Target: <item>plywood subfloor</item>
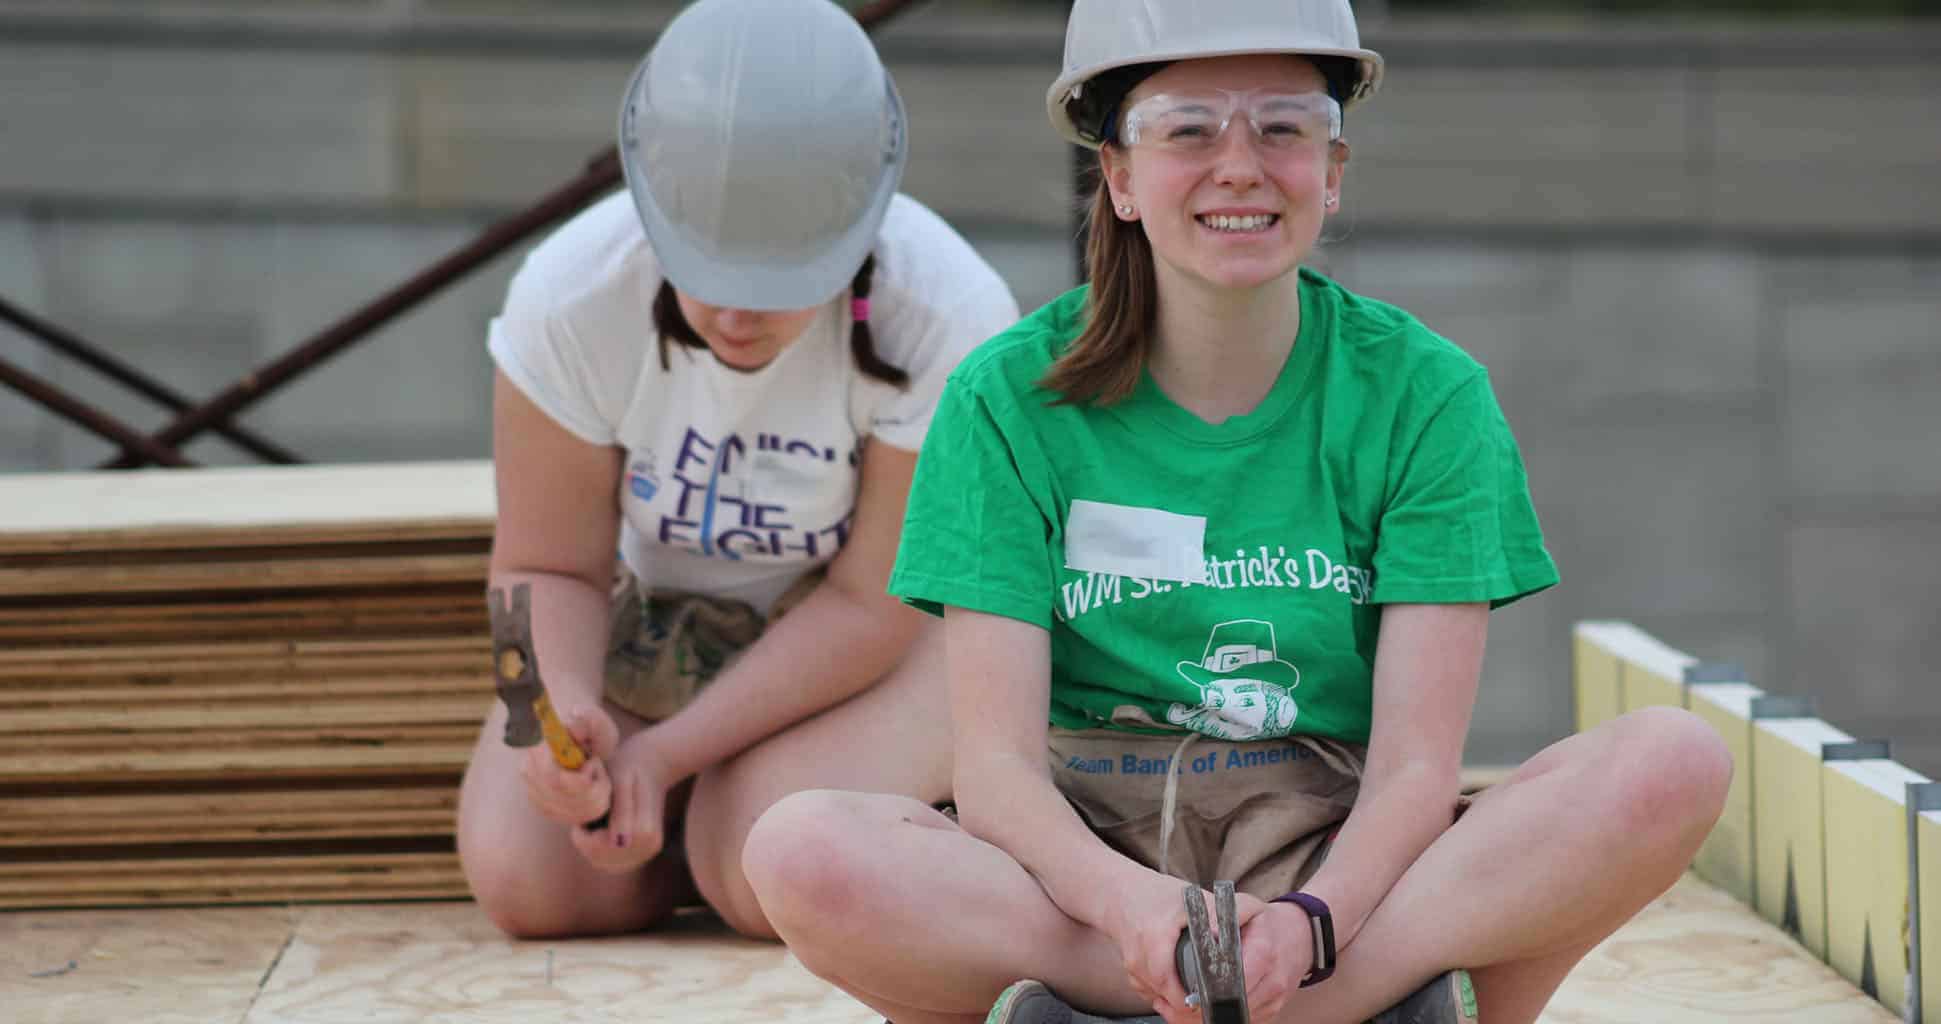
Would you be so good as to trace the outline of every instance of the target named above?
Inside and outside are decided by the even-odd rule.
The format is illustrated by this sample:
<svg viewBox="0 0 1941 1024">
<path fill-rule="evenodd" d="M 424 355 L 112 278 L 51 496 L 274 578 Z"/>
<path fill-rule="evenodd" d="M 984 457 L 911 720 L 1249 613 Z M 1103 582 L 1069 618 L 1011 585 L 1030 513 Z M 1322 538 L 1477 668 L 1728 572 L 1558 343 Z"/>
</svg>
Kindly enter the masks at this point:
<svg viewBox="0 0 1941 1024">
<path fill-rule="evenodd" d="M 1544 1024 L 1866 1024 L 1897 1024 L 1898 1018 L 1852 986 L 1794 940 L 1727 895 L 1689 874 L 1580 963 L 1541 1018 Z"/>
<path fill-rule="evenodd" d="M 159 1024 L 523 1024 L 540 1020 L 562 1024 L 738 1024 L 747 1020 L 798 1024 L 876 1024 L 881 1018 L 805 972 L 782 946 L 736 939 L 705 918 L 651 936 L 564 942 L 511 942 L 500 936 L 471 903 L 0 913 L 0 1004 L 13 1024 L 95 1024 L 112 1020 Z M 1723 894 L 1688 876 L 1580 964 L 1542 1019 L 1548 1024 L 1691 1024 L 1759 1021 L 1779 1024 L 1892 1024 L 1893 1018 L 1776 930 Z"/>
</svg>

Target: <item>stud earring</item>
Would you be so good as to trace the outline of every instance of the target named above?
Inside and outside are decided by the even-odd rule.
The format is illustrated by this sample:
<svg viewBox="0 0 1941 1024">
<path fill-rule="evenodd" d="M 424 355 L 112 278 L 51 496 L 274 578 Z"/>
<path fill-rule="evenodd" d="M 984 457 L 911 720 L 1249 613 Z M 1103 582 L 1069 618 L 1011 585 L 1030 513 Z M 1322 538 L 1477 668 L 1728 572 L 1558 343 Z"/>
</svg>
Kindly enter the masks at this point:
<svg viewBox="0 0 1941 1024">
<path fill-rule="evenodd" d="M 1131 204 L 1120 204 L 1117 209 L 1122 216 L 1130 217 L 1133 212 L 1133 208 Z"/>
<path fill-rule="evenodd" d="M 1339 202 L 1339 196 L 1330 193 L 1325 200 L 1325 205 L 1331 209 L 1337 206 Z"/>
</svg>

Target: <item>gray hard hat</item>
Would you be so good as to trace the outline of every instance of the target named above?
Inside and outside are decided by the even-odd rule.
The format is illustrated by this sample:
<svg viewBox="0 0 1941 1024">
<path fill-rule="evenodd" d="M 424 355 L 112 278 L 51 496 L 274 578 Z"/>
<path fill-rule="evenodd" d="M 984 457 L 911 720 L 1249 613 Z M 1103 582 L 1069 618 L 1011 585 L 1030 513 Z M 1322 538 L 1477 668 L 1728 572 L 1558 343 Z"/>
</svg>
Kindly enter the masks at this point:
<svg viewBox="0 0 1941 1024">
<path fill-rule="evenodd" d="M 683 292 L 709 305 L 771 310 L 818 306 L 843 290 L 871 249 L 908 157 L 905 116 L 899 95 L 867 35 L 851 15 L 828 0 L 698 0 L 670 21 L 634 74 L 619 114 L 619 149 L 624 176 L 664 276 Z"/>
<path fill-rule="evenodd" d="M 1383 75 L 1383 58 L 1362 46 L 1349 0 L 1155 0 L 1134 4 L 1121 0 L 1075 0 L 1068 21 L 1062 72 L 1047 92 L 1047 112 L 1055 128 L 1069 141 L 1092 148 L 1100 146 L 1106 132 L 1096 120 L 1109 115 L 1120 97 L 1087 96 L 1095 78 L 1114 69 L 1208 57 L 1266 53 L 1341 57 L 1355 61 L 1359 73 L 1338 98 L 1344 108 L 1374 93 Z"/>
</svg>

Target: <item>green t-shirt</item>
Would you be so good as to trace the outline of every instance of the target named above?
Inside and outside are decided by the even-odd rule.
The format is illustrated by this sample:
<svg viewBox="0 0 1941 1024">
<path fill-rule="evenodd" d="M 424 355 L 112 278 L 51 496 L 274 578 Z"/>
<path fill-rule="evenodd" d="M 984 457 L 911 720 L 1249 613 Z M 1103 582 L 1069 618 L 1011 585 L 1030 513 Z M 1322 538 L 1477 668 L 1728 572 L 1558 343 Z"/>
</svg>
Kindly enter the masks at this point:
<svg viewBox="0 0 1941 1024">
<path fill-rule="evenodd" d="M 1211 425 L 1168 400 L 1147 375 L 1129 399 L 1110 406 L 1058 404 L 1037 382 L 1083 326 L 1085 289 L 1070 291 L 971 353 L 950 378 L 921 451 L 890 591 L 920 608 L 962 607 L 1034 623 L 1051 631 L 1051 725 L 1146 732 L 1188 729 L 1228 740 L 1307 734 L 1366 744 L 1371 724 L 1372 675 L 1381 603 L 1509 602 L 1557 582 L 1530 499 L 1519 453 L 1480 364 L 1400 309 L 1355 295 L 1316 273 L 1301 271 L 1301 330 L 1274 387 L 1253 412 Z"/>
</svg>

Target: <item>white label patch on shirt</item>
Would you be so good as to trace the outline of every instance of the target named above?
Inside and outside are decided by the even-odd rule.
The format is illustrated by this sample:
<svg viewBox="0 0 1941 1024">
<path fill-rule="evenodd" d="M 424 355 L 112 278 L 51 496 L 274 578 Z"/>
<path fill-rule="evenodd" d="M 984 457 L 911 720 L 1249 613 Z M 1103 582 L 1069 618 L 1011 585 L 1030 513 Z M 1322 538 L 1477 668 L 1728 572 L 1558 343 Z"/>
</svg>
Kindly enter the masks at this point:
<svg viewBox="0 0 1941 1024">
<path fill-rule="evenodd" d="M 1207 584 L 1204 548 L 1205 517 L 1176 514 L 1158 509 L 1128 506 L 1077 499 L 1071 503 L 1065 533 L 1065 566 L 1071 570 L 1197 584 Z"/>
</svg>

